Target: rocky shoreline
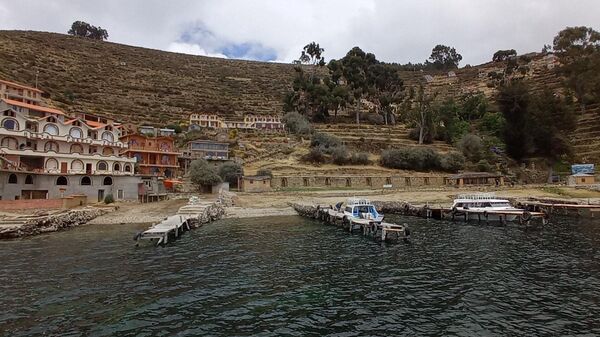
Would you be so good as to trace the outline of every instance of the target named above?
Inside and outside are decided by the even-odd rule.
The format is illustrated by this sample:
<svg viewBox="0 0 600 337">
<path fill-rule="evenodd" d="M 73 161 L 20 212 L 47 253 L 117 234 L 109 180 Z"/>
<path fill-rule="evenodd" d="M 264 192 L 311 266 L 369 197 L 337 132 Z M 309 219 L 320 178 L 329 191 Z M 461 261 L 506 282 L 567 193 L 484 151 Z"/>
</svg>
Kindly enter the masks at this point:
<svg viewBox="0 0 600 337">
<path fill-rule="evenodd" d="M 107 208 L 85 207 L 87 208 L 71 210 L 55 214 L 26 219 L 5 220 L 7 222 L 14 221 L 14 224 L 4 224 L 0 226 L 0 239 L 13 239 L 27 236 L 31 236 L 49 232 L 54 232 L 83 225 L 87 223 L 91 220 L 108 212 Z"/>
</svg>

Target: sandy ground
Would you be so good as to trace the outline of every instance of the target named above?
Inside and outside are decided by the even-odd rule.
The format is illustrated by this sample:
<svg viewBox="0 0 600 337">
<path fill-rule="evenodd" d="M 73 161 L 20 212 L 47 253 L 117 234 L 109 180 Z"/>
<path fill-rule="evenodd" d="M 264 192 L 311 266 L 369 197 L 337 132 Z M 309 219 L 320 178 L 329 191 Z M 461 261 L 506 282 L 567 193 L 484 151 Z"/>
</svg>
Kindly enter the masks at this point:
<svg viewBox="0 0 600 337">
<path fill-rule="evenodd" d="M 396 191 L 352 190 L 284 192 L 260 193 L 237 193 L 236 206 L 243 208 L 262 209 L 287 209 L 290 203 L 295 203 L 311 205 L 319 204 L 332 205 L 346 200 L 350 197 L 365 197 L 372 200 L 385 201 L 398 201 L 407 202 L 415 205 L 446 206 L 451 206 L 454 198 L 459 194 L 466 194 L 486 192 L 493 192 L 500 197 L 522 199 L 530 197 L 561 199 L 574 199 L 584 202 L 600 203 L 600 193 L 596 192 L 577 190 L 565 187 L 557 188 L 545 188 L 541 186 L 507 188 L 497 189 L 493 188 L 485 189 L 459 189 Z"/>
<path fill-rule="evenodd" d="M 141 204 L 136 202 L 126 203 L 118 203 L 119 209 L 117 210 L 91 220 L 88 224 L 119 224 L 142 223 L 153 223 L 161 220 L 168 216 L 175 214 L 181 206 L 187 205 L 188 199 L 176 199 L 174 200 L 168 200 L 157 202 Z"/>
</svg>

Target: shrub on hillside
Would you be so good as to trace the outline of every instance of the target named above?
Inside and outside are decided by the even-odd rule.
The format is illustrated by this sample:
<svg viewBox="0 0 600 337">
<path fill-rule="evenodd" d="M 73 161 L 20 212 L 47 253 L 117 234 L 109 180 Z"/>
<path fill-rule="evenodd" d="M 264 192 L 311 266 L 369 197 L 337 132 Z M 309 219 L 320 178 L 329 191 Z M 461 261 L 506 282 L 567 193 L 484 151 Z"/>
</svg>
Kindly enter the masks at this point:
<svg viewBox="0 0 600 337">
<path fill-rule="evenodd" d="M 350 163 L 354 165 L 370 165 L 369 154 L 364 152 L 360 152 L 358 153 L 353 153 L 349 160 Z"/>
<path fill-rule="evenodd" d="M 226 162 L 219 166 L 218 173 L 222 180 L 228 182 L 233 185 L 237 185 L 238 180 L 243 174 L 243 169 L 241 164 L 232 162 Z"/>
<path fill-rule="evenodd" d="M 292 133 L 300 136 L 309 135 L 313 132 L 312 126 L 306 117 L 302 115 L 297 112 L 288 112 L 283 116 L 282 120 L 285 124 L 287 130 Z"/>
<path fill-rule="evenodd" d="M 190 179 L 193 184 L 200 190 L 204 186 L 212 186 L 222 182 L 221 178 L 216 172 L 213 166 L 203 159 L 191 161 L 189 172 Z"/>
<path fill-rule="evenodd" d="M 332 158 L 333 163 L 337 165 L 344 165 L 348 163 L 350 158 L 349 157 L 349 153 L 346 147 L 344 146 L 339 146 L 334 148 L 331 152 Z"/>
<path fill-rule="evenodd" d="M 483 159 L 478 162 L 477 163 L 477 170 L 480 172 L 488 172 L 492 171 L 492 165 L 486 160 Z"/>
<path fill-rule="evenodd" d="M 272 171 L 269 169 L 259 169 L 256 174 L 258 176 L 268 176 L 272 178 L 273 176 Z"/>
<path fill-rule="evenodd" d="M 302 157 L 301 160 L 305 162 L 318 164 L 327 162 L 327 159 L 321 150 L 317 147 L 310 148 L 310 152 Z"/>
<path fill-rule="evenodd" d="M 383 116 L 379 114 L 372 113 L 368 115 L 367 120 L 371 123 L 375 125 L 381 125 L 385 124 L 385 120 Z"/>
<path fill-rule="evenodd" d="M 472 134 L 465 134 L 459 141 L 457 145 L 458 147 L 466 158 L 473 162 L 477 162 L 481 159 L 483 152 L 483 143 L 481 138 L 476 135 Z"/>
<path fill-rule="evenodd" d="M 441 169 L 445 171 L 455 173 L 464 168 L 465 162 L 465 157 L 461 153 L 457 152 L 451 152 L 443 156 L 442 156 L 440 164 L 441 164 Z"/>
<path fill-rule="evenodd" d="M 405 148 L 401 149 L 384 150 L 381 157 L 381 165 L 385 167 L 399 169 L 423 171 L 423 170 L 440 169 L 440 155 L 432 149 L 426 148 Z"/>
<path fill-rule="evenodd" d="M 329 154 L 333 154 L 334 149 L 342 146 L 342 143 L 340 139 L 332 135 L 324 133 L 314 133 L 312 137 L 310 146 L 314 148 L 318 148 L 324 153 Z"/>
</svg>

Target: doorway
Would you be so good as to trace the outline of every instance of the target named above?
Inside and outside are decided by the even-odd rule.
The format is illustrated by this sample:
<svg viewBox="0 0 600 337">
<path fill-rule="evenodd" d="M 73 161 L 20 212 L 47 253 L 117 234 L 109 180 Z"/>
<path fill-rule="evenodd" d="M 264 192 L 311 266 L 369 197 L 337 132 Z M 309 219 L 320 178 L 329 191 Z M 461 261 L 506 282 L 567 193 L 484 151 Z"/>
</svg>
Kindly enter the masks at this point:
<svg viewBox="0 0 600 337">
<path fill-rule="evenodd" d="M 66 162 L 61 162 L 61 173 L 67 173 L 68 167 L 68 163 Z"/>
<path fill-rule="evenodd" d="M 98 202 L 100 202 L 104 201 L 104 190 L 102 189 L 103 190 L 98 190 Z"/>
<path fill-rule="evenodd" d="M 85 166 L 86 170 L 86 174 L 91 174 L 92 172 L 92 165 L 91 163 L 87 163 Z"/>
</svg>

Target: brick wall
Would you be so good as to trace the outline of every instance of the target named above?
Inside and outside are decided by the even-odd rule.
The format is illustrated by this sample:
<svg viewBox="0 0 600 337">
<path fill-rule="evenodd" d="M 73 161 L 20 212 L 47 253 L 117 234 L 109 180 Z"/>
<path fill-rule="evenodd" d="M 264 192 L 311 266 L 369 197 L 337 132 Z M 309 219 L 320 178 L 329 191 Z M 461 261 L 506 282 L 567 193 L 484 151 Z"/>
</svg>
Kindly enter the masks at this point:
<svg viewBox="0 0 600 337">
<path fill-rule="evenodd" d="M 4 211 L 9 210 L 26 210 L 62 208 L 63 206 L 63 199 L 31 199 L 29 200 L 0 200 L 0 210 Z"/>
</svg>

